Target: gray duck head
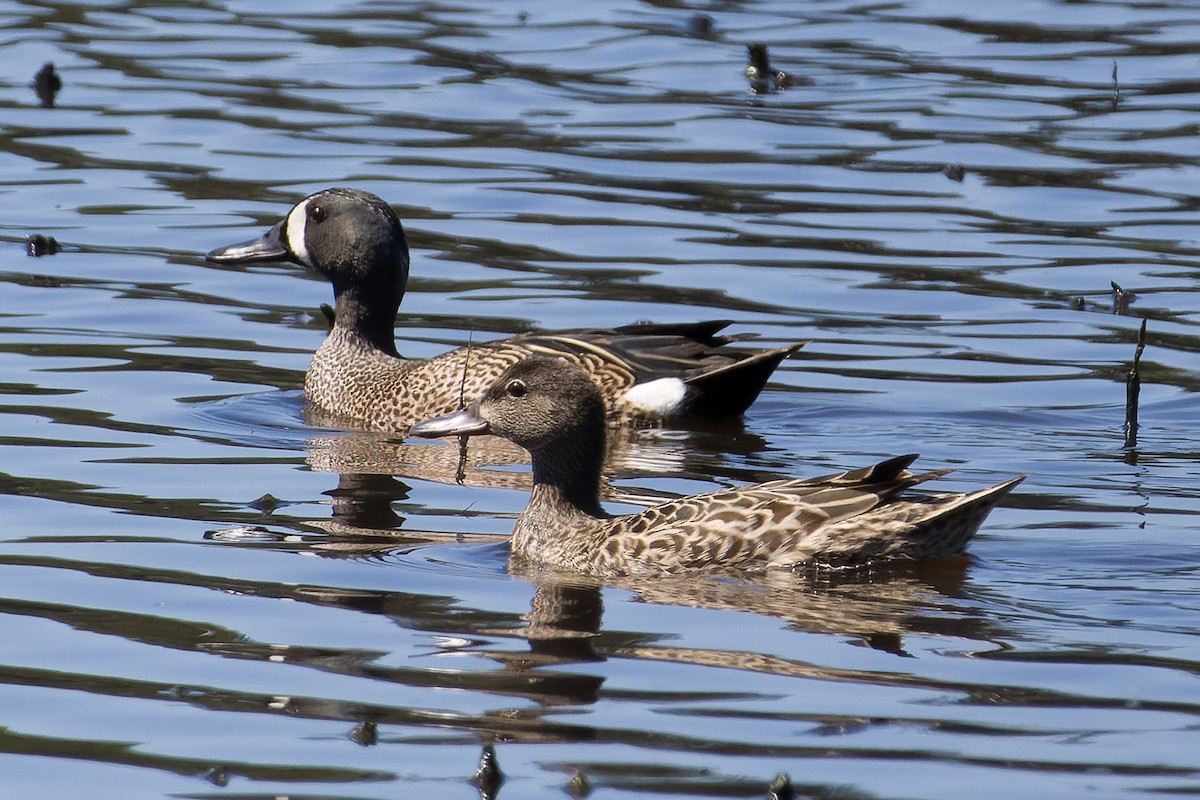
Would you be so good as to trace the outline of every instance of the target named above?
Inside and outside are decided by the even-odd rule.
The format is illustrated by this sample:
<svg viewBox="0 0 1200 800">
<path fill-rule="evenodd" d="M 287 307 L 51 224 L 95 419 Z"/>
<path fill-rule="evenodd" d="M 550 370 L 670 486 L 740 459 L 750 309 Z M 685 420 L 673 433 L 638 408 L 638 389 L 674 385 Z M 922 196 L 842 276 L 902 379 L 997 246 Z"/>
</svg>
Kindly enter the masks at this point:
<svg viewBox="0 0 1200 800">
<path fill-rule="evenodd" d="M 428 438 L 491 433 L 510 440 L 534 454 L 570 446 L 574 441 L 599 439 L 602 448 L 606 421 L 604 402 L 599 391 L 582 369 L 562 359 L 539 356 L 531 356 L 508 368 L 478 400 L 460 411 L 416 424 L 410 430 L 411 435 Z"/>
<path fill-rule="evenodd" d="M 333 287 L 336 305 L 336 324 L 349 328 L 367 337 L 387 351 L 394 352 L 393 330 L 395 317 L 406 288 L 409 272 L 409 251 L 402 224 L 390 206 L 375 194 L 349 188 L 331 188 L 310 195 L 296 205 L 285 217 L 259 238 L 213 250 L 206 255 L 211 262 L 236 264 L 269 261 L 288 261 L 313 268 L 329 280 Z"/>
<path fill-rule="evenodd" d="M 557 487 L 573 504 L 590 511 L 598 510 L 598 489 L 605 448 L 606 412 L 601 393 L 581 368 L 562 359 L 533 355 L 508 368 L 479 399 L 461 411 L 419 423 L 408 430 L 411 435 L 428 438 L 491 433 L 510 440 L 529 451 L 532 457 L 534 483 Z"/>
</svg>

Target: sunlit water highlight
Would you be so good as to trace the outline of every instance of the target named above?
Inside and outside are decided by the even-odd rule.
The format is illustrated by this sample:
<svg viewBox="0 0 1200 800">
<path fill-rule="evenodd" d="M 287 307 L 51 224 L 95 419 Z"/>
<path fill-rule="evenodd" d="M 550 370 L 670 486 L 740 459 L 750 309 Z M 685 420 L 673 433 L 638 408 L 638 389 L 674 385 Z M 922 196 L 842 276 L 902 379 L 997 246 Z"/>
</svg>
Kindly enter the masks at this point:
<svg viewBox="0 0 1200 800">
<path fill-rule="evenodd" d="M 1200 284 L 1196 281 L 1200 24 L 1188 3 L 759 3 L 287 4 L 15 3 L 0 8 L 0 282 L 0 637 L 0 774 L 11 797 L 469 797 L 482 744 L 493 743 L 506 777 L 500 797 L 555 798 L 588 784 L 596 796 L 758 797 L 785 771 L 802 797 L 1101 797 L 1200 793 L 1197 495 Z M 943 483 L 959 491 L 1027 472 L 1029 477 L 975 540 L 970 560 L 815 583 L 783 579 L 595 584 L 507 572 L 503 539 L 525 499 L 525 469 L 502 452 L 454 486 L 446 447 L 325 429 L 305 415 L 301 376 L 325 332 L 326 284 L 287 264 L 232 269 L 204 262 L 204 251 L 257 234 L 306 193 L 331 185 L 357 185 L 394 203 L 414 245 L 413 279 L 397 327 L 402 353 L 415 356 L 527 329 L 727 317 L 769 345 L 809 339 L 739 426 L 645 432 L 615 449 L 606 494 L 614 511 L 657 497 L 782 475 L 818 474 L 906 451 L 957 471 Z M 1148 319 L 1138 446 L 1123 448 L 1124 382 L 1142 317 Z M 772 65 L 802 79 L 782 93 L 753 94 L 743 71 L 749 42 L 768 43 Z M 54 108 L 42 108 L 28 81 L 49 60 L 64 80 Z M 30 234 L 55 237 L 58 255 L 27 257 Z M 1138 295 L 1125 314 L 1112 314 L 1111 281 Z"/>
</svg>

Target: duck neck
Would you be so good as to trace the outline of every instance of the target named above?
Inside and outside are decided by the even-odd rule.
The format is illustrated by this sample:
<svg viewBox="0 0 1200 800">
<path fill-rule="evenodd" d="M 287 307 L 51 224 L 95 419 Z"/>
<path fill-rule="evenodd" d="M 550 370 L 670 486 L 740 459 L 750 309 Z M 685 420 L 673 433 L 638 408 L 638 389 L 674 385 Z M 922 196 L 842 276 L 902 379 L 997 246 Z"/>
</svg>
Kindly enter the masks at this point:
<svg viewBox="0 0 1200 800">
<path fill-rule="evenodd" d="M 402 292 L 393 299 L 388 299 L 386 294 L 378 294 L 359 288 L 352 289 L 335 286 L 335 325 L 365 341 L 373 348 L 392 356 L 399 357 L 395 346 L 394 327 Z"/>
<path fill-rule="evenodd" d="M 592 517 L 604 519 L 609 517 L 599 502 L 599 487 L 605 448 L 604 426 L 601 422 L 597 430 L 574 432 L 549 446 L 532 452 L 533 486 L 529 507 L 552 506 L 559 512 L 570 509 Z"/>
</svg>

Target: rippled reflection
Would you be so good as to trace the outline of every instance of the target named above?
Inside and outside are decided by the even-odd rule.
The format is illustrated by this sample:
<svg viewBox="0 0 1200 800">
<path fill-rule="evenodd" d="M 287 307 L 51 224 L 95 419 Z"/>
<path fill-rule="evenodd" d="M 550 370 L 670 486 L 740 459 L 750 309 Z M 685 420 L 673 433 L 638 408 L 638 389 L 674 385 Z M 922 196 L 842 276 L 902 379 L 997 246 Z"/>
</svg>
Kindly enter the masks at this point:
<svg viewBox="0 0 1200 800">
<path fill-rule="evenodd" d="M 1197 358 L 1195 57 L 1200 30 L 1187 3 L 795 3 L 423 4 L 218 2 L 199 5 L 16 2 L 0 7 L 0 197 L 0 504 L 1 768 L 12 796 L 113 796 L 480 796 L 470 779 L 488 743 L 507 778 L 490 795 L 757 796 L 783 771 L 802 797 L 878 797 L 1103 797 L 1194 792 L 1200 780 L 1196 727 Z M 456 448 L 339 429 L 304 408 L 302 374 L 325 333 L 329 286 L 289 264 L 232 269 L 203 261 L 210 248 L 259 233 L 302 195 L 332 185 L 355 185 L 393 202 L 413 243 L 413 280 L 396 328 L 401 352 L 414 357 L 525 330 L 724 318 L 769 346 L 808 339 L 740 425 L 637 431 L 614 438 L 604 493 L 610 511 L 775 475 L 819 475 L 907 451 L 958 470 L 948 491 L 1031 473 L 960 561 L 855 575 L 593 585 L 573 575 L 509 573 L 505 538 L 527 495 L 525 455 L 494 443 L 472 445 L 462 475 Z M 1123 447 L 1124 383 L 1142 319 L 1148 320 L 1137 448 Z M 758 87 L 745 72 L 760 44 L 769 79 Z"/>
</svg>

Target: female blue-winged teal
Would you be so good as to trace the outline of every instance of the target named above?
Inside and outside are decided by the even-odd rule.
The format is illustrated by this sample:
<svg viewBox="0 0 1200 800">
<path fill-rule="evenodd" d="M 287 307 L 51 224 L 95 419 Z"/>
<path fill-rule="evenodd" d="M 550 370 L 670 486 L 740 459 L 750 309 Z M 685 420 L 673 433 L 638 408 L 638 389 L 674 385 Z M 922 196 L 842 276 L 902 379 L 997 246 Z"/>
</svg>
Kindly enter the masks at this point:
<svg viewBox="0 0 1200 800">
<path fill-rule="evenodd" d="M 564 361 L 534 357 L 509 368 L 487 392 L 462 411 L 413 425 L 410 434 L 426 437 L 493 433 L 519 444 L 531 452 L 534 483 L 530 500 L 515 525 L 511 548 L 516 557 L 599 575 L 674 573 L 704 570 L 755 570 L 813 565 L 854 566 L 880 561 L 928 559 L 960 554 L 994 505 L 1024 478 L 1020 477 L 974 493 L 901 498 L 904 489 L 945 474 L 945 470 L 914 474 L 907 470 L 916 455 L 899 456 L 866 468 L 814 479 L 786 479 L 677 499 L 628 515 L 611 517 L 599 506 L 598 491 L 606 431 L 603 399 L 582 371 Z"/>
<path fill-rule="evenodd" d="M 610 330 L 586 330 L 522 335 L 455 350 L 428 360 L 405 359 L 396 351 L 393 327 L 409 276 L 409 252 L 402 224 L 388 204 L 373 194 L 353 189 L 331 188 L 305 198 L 261 238 L 211 251 L 207 258 L 221 264 L 286 259 L 315 269 L 332 283 L 336 302 L 334 328 L 316 353 L 306 375 L 305 387 L 309 402 L 328 412 L 385 430 L 402 430 L 417 420 L 449 412 L 482 393 L 509 366 L 534 353 L 555 355 L 583 367 L 599 388 L 612 417 L 664 419 L 682 416 L 732 417 L 742 414 L 753 402 L 778 364 L 802 344 L 762 351 L 740 351 L 721 347 L 740 338 L 717 335 L 729 322 L 716 321 L 674 325 L 635 324 Z"/>
</svg>

